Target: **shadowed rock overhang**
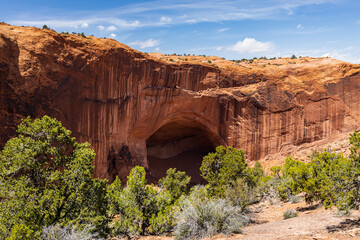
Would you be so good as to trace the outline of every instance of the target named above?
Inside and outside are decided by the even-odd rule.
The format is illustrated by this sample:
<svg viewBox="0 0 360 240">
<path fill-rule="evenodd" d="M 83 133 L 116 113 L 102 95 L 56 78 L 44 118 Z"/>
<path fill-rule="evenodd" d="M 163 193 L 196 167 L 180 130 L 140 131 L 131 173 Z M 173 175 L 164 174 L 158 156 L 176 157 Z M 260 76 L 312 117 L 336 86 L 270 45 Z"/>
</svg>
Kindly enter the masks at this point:
<svg viewBox="0 0 360 240">
<path fill-rule="evenodd" d="M 179 167 L 193 175 L 193 181 L 200 181 L 198 169 L 200 158 L 220 144 L 233 146 L 244 150 L 248 160 L 279 161 L 292 154 L 299 157 L 306 156 L 313 150 L 319 150 L 330 145 L 339 150 L 343 139 L 347 139 L 349 133 L 359 128 L 360 106 L 360 66 L 328 58 L 314 58 L 263 60 L 237 63 L 214 57 L 187 56 L 187 60 L 179 56 L 166 56 L 162 54 L 147 54 L 139 52 L 114 40 L 58 34 L 54 31 L 28 27 L 17 27 L 0 23 L 0 146 L 16 134 L 16 127 L 25 116 L 40 117 L 46 114 L 61 121 L 66 128 L 70 129 L 80 142 L 89 141 L 96 152 L 95 165 L 95 176 L 112 180 L 117 175 L 124 181 L 133 165 L 143 165 L 153 179 L 161 177 L 167 167 Z"/>
</svg>

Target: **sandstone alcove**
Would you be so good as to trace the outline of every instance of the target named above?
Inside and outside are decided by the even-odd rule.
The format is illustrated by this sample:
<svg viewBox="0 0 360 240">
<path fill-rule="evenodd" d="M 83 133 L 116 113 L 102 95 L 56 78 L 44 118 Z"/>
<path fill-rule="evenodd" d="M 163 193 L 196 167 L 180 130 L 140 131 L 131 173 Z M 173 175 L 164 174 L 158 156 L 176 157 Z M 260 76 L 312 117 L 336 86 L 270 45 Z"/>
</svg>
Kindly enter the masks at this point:
<svg viewBox="0 0 360 240">
<path fill-rule="evenodd" d="M 166 175 L 166 170 L 169 168 L 177 168 L 178 170 L 185 171 L 191 178 L 191 184 L 197 184 L 203 182 L 204 180 L 200 175 L 200 168 L 203 157 L 209 153 L 214 151 L 216 146 L 219 144 L 209 131 L 205 127 L 198 123 L 189 121 L 181 121 L 179 122 L 171 122 L 166 124 L 161 127 L 150 137 L 146 140 L 147 152 L 147 157 L 149 169 L 149 175 L 152 181 L 156 181 L 160 178 Z"/>
</svg>

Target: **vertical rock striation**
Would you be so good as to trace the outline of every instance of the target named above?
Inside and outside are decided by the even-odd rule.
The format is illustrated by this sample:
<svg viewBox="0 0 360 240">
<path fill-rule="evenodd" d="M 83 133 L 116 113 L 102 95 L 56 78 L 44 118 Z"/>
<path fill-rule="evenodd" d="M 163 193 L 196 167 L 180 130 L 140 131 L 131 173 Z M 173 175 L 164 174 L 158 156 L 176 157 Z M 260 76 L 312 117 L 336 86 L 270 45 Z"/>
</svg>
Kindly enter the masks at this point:
<svg viewBox="0 0 360 240">
<path fill-rule="evenodd" d="M 132 166 L 139 164 L 147 168 L 154 181 L 164 173 L 163 169 L 174 166 L 192 173 L 197 182 L 201 181 L 196 170 L 203 155 L 222 144 L 244 149 L 249 160 L 273 160 L 306 148 L 336 142 L 358 128 L 360 112 L 360 67 L 328 58 L 320 59 L 278 60 L 273 62 L 254 64 L 236 64 L 220 59 L 211 65 L 200 61 L 186 61 L 174 63 L 136 51 L 114 40 L 58 34 L 53 31 L 27 27 L 16 27 L 0 23 L 0 147 L 15 134 L 17 124 L 26 116 L 39 117 L 46 114 L 57 118 L 81 141 L 90 141 L 97 154 L 95 161 L 97 177 L 112 179 L 117 175 L 124 180 Z"/>
</svg>

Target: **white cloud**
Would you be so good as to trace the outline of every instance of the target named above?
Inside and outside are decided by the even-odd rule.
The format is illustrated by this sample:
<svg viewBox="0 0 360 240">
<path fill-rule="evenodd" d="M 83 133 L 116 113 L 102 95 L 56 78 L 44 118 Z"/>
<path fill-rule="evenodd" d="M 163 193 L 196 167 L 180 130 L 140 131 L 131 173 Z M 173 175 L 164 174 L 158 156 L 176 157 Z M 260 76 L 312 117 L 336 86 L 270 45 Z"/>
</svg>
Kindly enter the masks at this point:
<svg viewBox="0 0 360 240">
<path fill-rule="evenodd" d="M 129 45 L 140 46 L 140 48 L 144 48 L 158 46 L 160 44 L 160 40 L 149 39 L 145 41 L 136 41 L 129 44 Z"/>
<path fill-rule="evenodd" d="M 303 28 L 302 24 L 298 24 L 296 28 L 299 29 L 303 29 L 304 27 Z"/>
<path fill-rule="evenodd" d="M 96 27 L 100 30 L 104 30 L 106 28 L 104 26 L 100 25 Z"/>
<path fill-rule="evenodd" d="M 188 23 L 193 24 L 198 22 L 198 20 L 196 19 L 189 19 L 184 21 L 186 22 L 184 23 Z"/>
<path fill-rule="evenodd" d="M 113 33 L 111 33 L 110 36 L 111 38 L 115 38 L 117 35 Z"/>
<path fill-rule="evenodd" d="M 273 43 L 269 42 L 262 42 L 252 38 L 246 38 L 242 41 L 239 41 L 234 45 L 227 48 L 228 51 L 232 51 L 238 53 L 251 53 L 268 52 L 274 49 L 274 47 Z"/>
<path fill-rule="evenodd" d="M 216 47 L 217 52 L 218 51 L 220 51 L 224 48 L 221 46 L 220 46 Z"/>
<path fill-rule="evenodd" d="M 88 23 L 83 23 L 81 26 L 81 28 L 87 28 L 89 26 Z"/>
<path fill-rule="evenodd" d="M 161 48 L 157 47 L 156 46 L 155 51 L 159 51 L 160 49 Z"/>
<path fill-rule="evenodd" d="M 229 28 L 222 28 L 217 30 L 219 31 L 217 32 L 224 32 L 229 30 Z"/>
<path fill-rule="evenodd" d="M 359 64 L 360 62 L 359 51 L 360 49 L 356 47 L 350 46 L 347 47 L 338 49 L 334 48 L 333 49 L 325 47 L 320 49 L 298 49 L 297 51 L 289 50 L 286 51 L 281 54 L 281 56 L 290 56 L 294 54 L 297 56 L 301 56 L 322 57 L 330 57 L 339 60 L 352 63 L 356 63 Z"/>
<path fill-rule="evenodd" d="M 160 23 L 165 23 L 163 24 L 169 23 L 173 20 L 171 19 L 173 18 L 169 17 L 162 16 L 160 19 Z"/>
<path fill-rule="evenodd" d="M 352 54 L 352 50 L 354 50 L 354 48 L 350 47 L 347 48 L 338 50 L 337 49 L 329 51 L 320 56 L 323 57 L 329 57 L 344 61 L 358 64 L 360 63 L 360 59 L 358 56 L 354 56 L 354 54 Z"/>
<path fill-rule="evenodd" d="M 113 31 L 117 30 L 116 26 L 112 25 L 108 27 L 107 28 L 108 31 Z"/>
</svg>

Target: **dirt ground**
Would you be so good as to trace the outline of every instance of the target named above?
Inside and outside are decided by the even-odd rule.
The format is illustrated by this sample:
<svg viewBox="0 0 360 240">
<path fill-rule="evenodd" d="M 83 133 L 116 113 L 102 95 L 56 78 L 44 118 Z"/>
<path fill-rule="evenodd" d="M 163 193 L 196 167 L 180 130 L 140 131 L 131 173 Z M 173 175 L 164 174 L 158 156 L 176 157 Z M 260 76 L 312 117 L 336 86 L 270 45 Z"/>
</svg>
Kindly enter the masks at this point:
<svg viewBox="0 0 360 240">
<path fill-rule="evenodd" d="M 222 240 L 226 239 L 237 240 L 310 240 L 321 240 L 330 239 L 335 240 L 356 239 L 360 239 L 360 210 L 352 211 L 351 215 L 347 216 L 339 216 L 335 209 L 326 210 L 319 204 L 307 205 L 302 201 L 299 203 L 279 203 L 271 205 L 270 203 L 261 203 L 251 208 L 257 212 L 252 214 L 253 223 L 244 228 L 243 234 L 237 234 L 229 236 L 225 236 L 219 235 L 211 238 L 211 240 Z M 295 209 L 299 212 L 297 217 L 283 220 L 283 212 L 288 209 Z M 173 239 L 172 237 L 142 237 L 141 240 L 166 240 Z"/>
<path fill-rule="evenodd" d="M 349 239 L 360 239 L 360 211 L 352 211 L 351 215 L 347 216 L 340 216 L 335 209 L 331 210 L 331 209 L 326 210 L 320 204 L 306 205 L 304 201 L 299 202 L 301 203 L 280 203 L 272 205 L 268 203 L 263 203 L 258 206 L 254 206 L 253 208 L 262 208 L 257 213 L 253 214 L 254 223 L 244 228 L 244 233 L 231 236 L 217 236 L 213 238 L 218 240 L 222 239 L 257 240 L 297 240 L 336 239 L 340 240 Z M 296 217 L 284 220 L 283 217 L 283 212 L 288 209 L 294 209 L 298 211 L 298 216 Z"/>
</svg>

